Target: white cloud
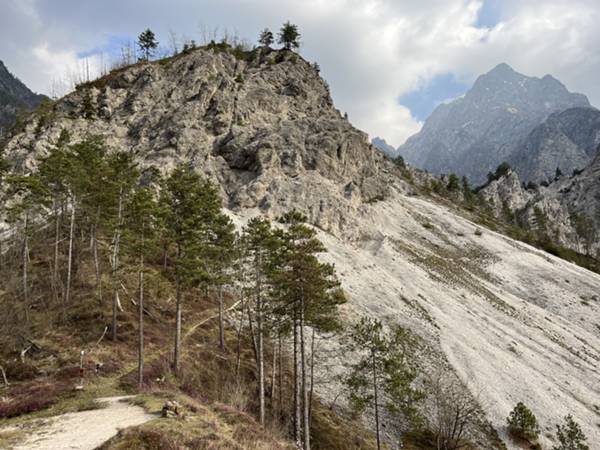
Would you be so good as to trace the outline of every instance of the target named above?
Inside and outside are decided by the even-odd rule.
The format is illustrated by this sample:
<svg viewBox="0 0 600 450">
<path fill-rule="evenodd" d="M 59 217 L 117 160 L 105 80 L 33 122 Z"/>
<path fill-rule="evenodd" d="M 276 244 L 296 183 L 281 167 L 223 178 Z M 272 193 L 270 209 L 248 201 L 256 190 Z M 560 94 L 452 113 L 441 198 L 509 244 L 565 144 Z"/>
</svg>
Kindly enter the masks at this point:
<svg viewBox="0 0 600 450">
<path fill-rule="evenodd" d="M 351 122 L 373 135 L 379 135 L 397 146 L 421 127 L 407 109 L 397 103 L 398 97 L 424 84 L 438 74 L 453 73 L 460 81 L 469 81 L 501 62 L 507 62 L 523 73 L 540 76 L 550 72 L 572 89 L 588 94 L 593 103 L 600 104 L 600 84 L 596 82 L 600 67 L 600 4 L 595 0 L 503 0 L 502 23 L 490 29 L 476 27 L 477 17 L 484 0 L 266 0 L 249 2 L 245 0 L 202 1 L 174 0 L 168 3 L 158 0 L 106 0 L 102 2 L 22 0 L 4 5 L 0 23 L 0 39 L 3 43 L 3 52 L 0 56 L 12 70 L 34 89 L 48 93 L 54 78 L 67 79 L 82 71 L 78 53 L 104 44 L 109 36 L 128 33 L 133 36 L 148 26 L 156 30 L 160 39 L 166 42 L 168 28 L 199 40 L 200 23 L 211 29 L 215 26 L 226 27 L 251 40 L 265 26 L 276 28 L 287 19 L 299 24 L 303 37 L 302 55 L 320 63 L 324 77 L 329 81 L 337 108 L 348 112 Z M 95 71 L 101 62 L 93 59 L 88 62 Z"/>
</svg>

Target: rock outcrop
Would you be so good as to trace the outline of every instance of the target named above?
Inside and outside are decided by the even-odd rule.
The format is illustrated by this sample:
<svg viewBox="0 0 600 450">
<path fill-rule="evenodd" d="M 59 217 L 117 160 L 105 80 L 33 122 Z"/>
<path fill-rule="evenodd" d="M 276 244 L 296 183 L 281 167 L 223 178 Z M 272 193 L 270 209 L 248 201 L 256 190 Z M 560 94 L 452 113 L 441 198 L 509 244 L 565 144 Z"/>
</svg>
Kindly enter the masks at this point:
<svg viewBox="0 0 600 450">
<path fill-rule="evenodd" d="M 512 171 L 507 175 L 486 185 L 480 192 L 493 207 L 497 217 L 502 217 L 507 207 L 522 222 L 533 228 L 539 227 L 538 222 L 542 216 L 548 236 L 556 243 L 581 253 L 597 257 L 600 251 L 600 153 L 585 169 L 570 176 L 562 176 L 554 179 L 552 183 L 525 187 L 516 173 Z"/>
<path fill-rule="evenodd" d="M 468 176 L 474 185 L 484 183 L 487 173 L 494 170 L 502 161 L 508 161 L 531 131 L 553 113 L 575 107 L 590 107 L 586 96 L 571 93 L 557 80 L 550 75 L 540 78 L 527 77 L 516 72 L 506 64 L 501 64 L 489 72 L 479 77 L 472 88 L 464 96 L 449 103 L 440 105 L 425 122 L 423 129 L 398 149 L 408 162 L 436 174 L 455 173 Z M 514 168 L 521 175 L 519 166 Z"/>
<path fill-rule="evenodd" d="M 393 158 L 397 156 L 398 156 L 398 151 L 391 145 L 387 143 L 385 139 L 378 137 L 374 137 L 371 142 L 374 146 L 385 154 Z"/>
<path fill-rule="evenodd" d="M 558 168 L 564 175 L 570 175 L 575 171 L 582 170 L 592 161 L 600 144 L 600 111 L 594 108 L 572 108 L 561 112 L 552 114 L 546 121 L 534 129 L 520 145 L 509 160 L 510 164 L 518 170 L 521 180 L 539 182 L 554 178 Z"/>
<path fill-rule="evenodd" d="M 229 209 L 256 208 L 276 214 L 297 207 L 304 209 L 314 223 L 335 233 L 348 228 L 354 211 L 361 203 L 386 197 L 393 165 L 367 141 L 367 134 L 357 130 L 334 108 L 327 85 L 311 65 L 291 52 L 260 50 L 237 56 L 218 48 L 213 50 L 198 49 L 160 63 L 140 63 L 85 85 L 55 104 L 49 120 L 34 119 L 23 133 L 14 137 L 5 147 L 9 157 L 25 168 L 33 166 L 38 155 L 43 154 L 56 143 L 62 129 L 68 129 L 73 142 L 92 134 L 103 136 L 108 148 L 127 149 L 136 154 L 143 165 L 151 165 L 167 170 L 179 162 L 188 161 L 201 171 L 219 181 Z"/>
</svg>

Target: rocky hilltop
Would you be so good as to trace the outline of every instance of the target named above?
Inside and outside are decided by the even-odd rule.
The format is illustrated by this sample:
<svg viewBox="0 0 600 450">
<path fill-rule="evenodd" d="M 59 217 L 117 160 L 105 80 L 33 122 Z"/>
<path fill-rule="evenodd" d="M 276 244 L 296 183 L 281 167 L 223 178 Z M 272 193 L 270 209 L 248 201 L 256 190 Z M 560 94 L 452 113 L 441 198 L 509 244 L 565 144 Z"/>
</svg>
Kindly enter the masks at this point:
<svg viewBox="0 0 600 450">
<path fill-rule="evenodd" d="M 589 102 L 584 95 L 570 93 L 563 84 L 548 74 L 540 79 L 519 74 L 506 64 L 500 64 L 488 73 L 479 77 L 472 88 L 464 96 L 449 103 L 440 105 L 426 121 L 422 130 L 398 149 L 409 163 L 437 174 L 452 172 L 469 177 L 474 184 L 482 184 L 486 179 L 487 173 L 494 170 L 501 162 L 509 160 L 528 135 L 552 113 L 575 107 L 590 107 Z M 535 160 L 523 160 L 523 166 L 514 166 L 518 173 L 536 174 Z M 567 160 L 572 157 L 567 154 L 562 157 Z"/>
<path fill-rule="evenodd" d="M 82 86 L 42 114 L 35 113 L 24 129 L 12 136 L 5 147 L 16 171 L 28 171 L 56 141 L 64 128 L 75 142 L 88 134 L 101 135 L 110 147 L 131 150 L 142 164 L 165 170 L 184 160 L 219 182 L 231 216 L 239 225 L 255 215 L 275 216 L 294 207 L 307 213 L 329 251 L 323 258 L 335 263 L 350 301 L 343 308 L 343 319 L 349 322 L 363 315 L 406 326 L 421 339 L 424 372 L 454 371 L 469 391 L 478 398 L 487 419 L 510 449 L 516 448 L 506 433 L 506 416 L 518 401 L 524 401 L 534 410 L 542 426 L 541 444 L 550 446 L 555 426 L 566 413 L 575 415 L 591 442 L 600 442 L 599 415 L 594 399 L 600 398 L 600 299 L 600 276 L 500 234 L 481 228 L 450 204 L 422 195 L 400 175 L 400 170 L 335 110 L 327 85 L 313 66 L 292 52 L 260 49 L 241 54 L 214 46 L 152 63 L 139 63 Z M 344 362 L 334 352 L 328 354 L 323 373 L 317 373 L 319 394 L 325 399 L 336 399 L 339 391 L 331 376 L 344 371 Z M 498 448 L 488 432 L 470 430 L 476 448 Z M 547 107 L 548 113 L 558 104 L 585 102 L 583 98 L 566 93 Z M 431 119 L 430 126 L 449 114 L 453 106 L 443 106 Z M 509 112 L 507 124 L 518 130 L 521 114 Z M 333 351 L 338 344 L 331 339 L 322 339 L 319 344 Z M 558 86 L 552 78 L 536 82 Z M 475 90 L 485 89 L 484 80 Z"/>
<path fill-rule="evenodd" d="M 14 137 L 6 146 L 6 153 L 20 166 L 29 167 L 58 140 L 61 130 L 68 130 L 74 142 L 88 135 L 101 135 L 110 148 L 130 149 L 144 165 L 151 165 L 167 170 L 182 161 L 188 161 L 206 174 L 219 180 L 230 209 L 251 208 L 280 212 L 302 205 L 314 222 L 325 229 L 341 231 L 352 215 L 351 209 L 360 203 L 385 196 L 389 185 L 386 168 L 392 165 L 367 142 L 367 135 L 355 129 L 334 107 L 326 84 L 312 65 L 290 52 L 278 52 L 262 49 L 238 57 L 217 48 L 209 51 L 199 49 L 160 63 L 140 64 L 113 73 L 94 82 L 79 86 L 77 90 L 60 101 L 43 117 L 35 117 L 23 133 Z"/>
<path fill-rule="evenodd" d="M 13 125 L 16 117 L 20 110 L 32 110 L 41 102 L 44 96 L 35 94 L 13 75 L 8 70 L 2 61 L 0 61 L 0 135 Z"/>
</svg>

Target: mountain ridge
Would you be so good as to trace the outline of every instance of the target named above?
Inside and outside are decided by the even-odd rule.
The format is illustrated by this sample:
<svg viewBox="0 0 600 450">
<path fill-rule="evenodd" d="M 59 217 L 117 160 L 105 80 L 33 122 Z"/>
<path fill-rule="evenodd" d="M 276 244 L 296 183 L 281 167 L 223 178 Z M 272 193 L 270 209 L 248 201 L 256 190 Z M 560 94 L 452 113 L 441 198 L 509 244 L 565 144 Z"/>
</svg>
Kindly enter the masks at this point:
<svg viewBox="0 0 600 450">
<path fill-rule="evenodd" d="M 40 103 L 46 97 L 42 95 L 33 93 L 27 86 L 12 74 L 0 59 L 0 135 L 14 124 L 18 113 L 22 110 L 31 110 L 36 108 Z"/>
<path fill-rule="evenodd" d="M 487 173 L 494 170 L 500 163 L 509 159 L 526 136 L 552 113 L 575 107 L 591 107 L 585 95 L 569 92 L 562 83 L 550 75 L 539 78 L 525 76 L 513 70 L 509 65 L 501 63 L 489 72 L 478 77 L 473 86 L 463 97 L 437 107 L 425 123 L 421 131 L 407 140 L 398 150 L 409 163 L 436 174 L 455 173 L 468 176 L 474 184 L 481 184 L 485 181 Z"/>
</svg>

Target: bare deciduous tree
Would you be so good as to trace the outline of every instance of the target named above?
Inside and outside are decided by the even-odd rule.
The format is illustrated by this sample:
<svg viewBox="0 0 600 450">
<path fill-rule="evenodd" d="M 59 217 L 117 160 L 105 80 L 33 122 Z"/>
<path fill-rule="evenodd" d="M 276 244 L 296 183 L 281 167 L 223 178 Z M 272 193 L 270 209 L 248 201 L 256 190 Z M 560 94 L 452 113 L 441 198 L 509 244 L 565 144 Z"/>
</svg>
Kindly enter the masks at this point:
<svg viewBox="0 0 600 450">
<path fill-rule="evenodd" d="M 456 450 L 464 447 L 466 443 L 464 438 L 468 429 L 477 419 L 477 415 L 480 408 L 479 404 L 471 394 L 453 375 L 439 371 L 430 378 L 430 386 L 429 407 L 432 414 L 432 430 L 436 437 L 437 450 Z"/>
</svg>

